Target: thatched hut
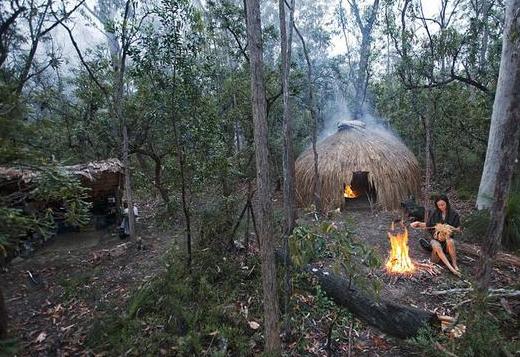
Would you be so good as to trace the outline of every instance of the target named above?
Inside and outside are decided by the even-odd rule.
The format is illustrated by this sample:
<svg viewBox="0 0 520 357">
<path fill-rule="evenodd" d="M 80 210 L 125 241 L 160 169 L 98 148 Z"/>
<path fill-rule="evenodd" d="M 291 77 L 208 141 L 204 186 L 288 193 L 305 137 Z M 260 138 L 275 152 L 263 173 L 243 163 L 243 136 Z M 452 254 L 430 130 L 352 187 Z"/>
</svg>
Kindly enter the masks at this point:
<svg viewBox="0 0 520 357">
<path fill-rule="evenodd" d="M 420 181 L 420 172 L 417 160 L 411 151 L 395 136 L 381 129 L 367 127 L 361 122 L 352 121 L 339 126 L 338 131 L 317 144 L 319 178 L 321 183 L 321 202 L 324 210 L 330 210 L 341 207 L 348 206 L 350 202 L 364 200 L 369 203 L 373 203 L 384 209 L 394 209 L 399 207 L 401 201 L 409 196 L 418 192 Z M 314 156 L 312 148 L 308 148 L 299 157 L 296 162 L 296 184 L 297 198 L 300 206 L 308 206 L 313 203 L 314 169 Z"/>
</svg>

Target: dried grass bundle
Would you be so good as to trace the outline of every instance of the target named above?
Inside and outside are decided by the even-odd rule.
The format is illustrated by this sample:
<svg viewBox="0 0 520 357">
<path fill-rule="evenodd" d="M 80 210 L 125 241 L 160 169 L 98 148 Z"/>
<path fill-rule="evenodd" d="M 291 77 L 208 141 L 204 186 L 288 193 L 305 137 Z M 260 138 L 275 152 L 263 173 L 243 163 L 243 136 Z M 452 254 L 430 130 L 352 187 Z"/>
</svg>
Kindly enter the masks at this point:
<svg viewBox="0 0 520 357">
<path fill-rule="evenodd" d="M 455 229 L 456 228 L 452 226 L 447 224 L 437 223 L 434 228 L 435 229 L 434 233 L 434 237 L 437 241 L 442 242 L 446 241 L 451 235 Z"/>
</svg>

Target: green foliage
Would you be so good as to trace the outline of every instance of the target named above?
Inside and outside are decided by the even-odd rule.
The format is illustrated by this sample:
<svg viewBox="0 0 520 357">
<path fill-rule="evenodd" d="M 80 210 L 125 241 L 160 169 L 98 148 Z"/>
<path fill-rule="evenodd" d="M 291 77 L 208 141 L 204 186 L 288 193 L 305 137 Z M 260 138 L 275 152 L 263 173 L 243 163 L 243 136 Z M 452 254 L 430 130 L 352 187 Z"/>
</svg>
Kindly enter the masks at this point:
<svg viewBox="0 0 520 357">
<path fill-rule="evenodd" d="M 499 327 L 495 320 L 488 315 L 484 310 L 480 312 L 468 317 L 467 333 L 463 335 L 461 342 L 457 341 L 456 350 L 458 355 L 470 357 L 477 356 L 495 356 L 500 354 L 499 348 L 503 346 L 505 342 L 503 337 L 500 332 Z"/>
<path fill-rule="evenodd" d="M 504 229 L 502 237 L 502 243 L 506 248 L 511 249 L 520 249 L 520 185 L 517 181 L 513 186 L 508 198 L 506 208 L 506 218 L 504 224 Z"/>
<path fill-rule="evenodd" d="M 459 323 L 466 325 L 466 332 L 459 338 L 450 338 L 446 335 L 434 331 L 429 327 L 425 327 L 419 330 L 418 335 L 407 341 L 412 345 L 420 349 L 423 354 L 427 356 L 435 356 L 444 355 L 437 349 L 431 347 L 438 343 L 443 346 L 450 352 L 458 356 L 468 357 L 487 356 L 496 356 L 507 355 L 516 351 L 520 348 L 520 344 L 516 338 L 510 338 L 511 333 L 515 334 L 518 329 L 517 323 L 508 319 L 508 316 L 502 316 L 498 319 L 494 317 L 489 307 L 484 308 L 477 306 L 473 306 L 471 310 L 464 312 L 459 318 Z M 505 314 L 502 310 L 498 314 Z"/>
<path fill-rule="evenodd" d="M 298 267 L 302 267 L 316 259 L 325 248 L 324 236 L 318 234 L 309 228 L 303 226 L 299 226 L 294 229 L 292 234 L 289 238 L 289 248 L 291 256 L 291 261 Z"/>
<path fill-rule="evenodd" d="M 187 355 L 199 355 L 205 353 L 212 355 L 245 355 L 250 352 L 249 343 L 252 335 L 258 334 L 249 328 L 248 321 L 261 321 L 261 287 L 258 263 L 254 258 L 251 263 L 257 268 L 241 269 L 235 256 L 225 254 L 216 246 L 199 249 L 194 254 L 194 263 L 190 272 L 185 266 L 185 260 L 182 254 L 174 252 L 166 257 L 166 272 L 150 280 L 132 294 L 125 316 L 110 316 L 98 322 L 97 326 L 93 328 L 87 342 L 95 351 L 103 351 L 118 355 L 130 351 L 130 355 L 158 355 L 165 351 L 170 354 Z"/>
<path fill-rule="evenodd" d="M 334 351 L 334 344 L 343 344 L 348 343 L 348 334 L 344 331 L 348 331 L 351 325 L 354 329 L 358 328 L 359 321 L 356 321 L 353 316 L 348 310 L 338 306 L 329 298 L 313 278 L 311 274 L 305 273 L 301 273 L 293 275 L 293 283 L 295 292 L 291 297 L 291 312 L 290 321 L 292 337 L 296 342 L 294 354 L 303 355 L 308 354 L 312 343 L 316 343 L 310 336 L 326 333 L 332 325 L 332 332 L 331 336 L 332 344 L 331 346 Z"/>
<path fill-rule="evenodd" d="M 48 166 L 41 169 L 35 188 L 31 193 L 31 199 L 46 202 L 58 202 L 62 203 L 66 210 L 64 216 L 65 222 L 71 225 L 76 226 L 86 225 L 89 221 L 90 217 L 89 210 L 91 205 L 87 202 L 89 189 L 81 185 L 80 180 L 65 171 L 59 167 Z"/>
<path fill-rule="evenodd" d="M 22 210 L 4 207 L 0 207 L 0 255 L 7 255 L 7 249 L 17 243 L 19 239 L 24 237 L 28 231 L 38 232 L 43 236 L 48 236 L 53 228 L 53 223 L 48 216 L 41 219 L 24 214 Z"/>
<path fill-rule="evenodd" d="M 48 238 L 54 231 L 53 207 L 57 205 L 65 207 L 64 219 L 67 224 L 74 226 L 81 226 L 87 224 L 90 218 L 90 203 L 86 201 L 87 197 L 87 190 L 78 179 L 65 172 L 60 167 L 49 166 L 33 167 L 36 176 L 31 184 L 31 189 L 25 193 L 22 202 L 37 202 L 47 207 L 34 210 L 30 213 L 12 206 L 15 205 L 6 197 L 0 197 L 4 207 L 0 207 L 0 254 L 7 254 L 7 247 L 16 245 L 20 239 L 25 237 L 28 233 L 33 232 L 37 233 L 44 239 Z"/>
<path fill-rule="evenodd" d="M 520 249 L 520 186 L 516 182 L 512 187 L 507 200 L 506 206 L 504 226 L 501 243 L 503 247 L 511 250 Z M 481 243 L 486 235 L 490 219 L 489 212 L 488 210 L 482 210 L 478 211 L 475 211 L 468 215 L 463 224 L 464 228 L 463 239 L 470 241 Z"/>
<path fill-rule="evenodd" d="M 15 356 L 17 352 L 18 353 L 20 348 L 16 339 L 8 339 L 6 340 L 0 340 L 0 357 Z"/>
<path fill-rule="evenodd" d="M 381 267 L 382 260 L 378 253 L 371 247 L 362 243 L 353 241 L 352 234 L 348 228 L 340 229 L 332 222 L 323 221 L 317 225 L 305 226 L 300 226 L 296 227 L 289 239 L 289 245 L 292 262 L 298 267 L 302 267 L 318 260 L 325 260 L 330 262 L 335 273 L 346 275 L 351 279 L 361 288 L 378 297 L 383 287 L 383 285 L 379 278 L 374 274 L 375 270 Z"/>
</svg>

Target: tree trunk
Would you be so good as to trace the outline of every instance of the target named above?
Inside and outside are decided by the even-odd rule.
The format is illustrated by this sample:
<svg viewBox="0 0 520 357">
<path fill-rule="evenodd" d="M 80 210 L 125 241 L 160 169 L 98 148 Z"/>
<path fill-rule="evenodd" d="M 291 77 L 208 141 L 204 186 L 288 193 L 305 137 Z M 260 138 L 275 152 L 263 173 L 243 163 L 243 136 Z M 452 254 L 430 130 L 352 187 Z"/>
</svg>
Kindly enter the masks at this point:
<svg viewBox="0 0 520 357">
<path fill-rule="evenodd" d="M 321 184 L 318 167 L 319 159 L 316 146 L 317 142 L 318 125 L 318 121 L 314 97 L 314 92 L 312 83 L 312 66 L 304 39 L 297 27 L 294 24 L 294 29 L 296 32 L 302 43 L 303 51 L 307 66 L 308 94 L 309 104 L 309 108 L 311 116 L 312 138 L 312 145 L 314 160 L 314 169 L 313 192 L 314 202 L 317 214 L 322 214 L 321 195 Z"/>
<path fill-rule="evenodd" d="M 284 184 L 284 207 L 286 220 L 285 231 L 285 235 L 290 235 L 294 227 L 296 218 L 295 203 L 295 189 L 294 185 L 295 179 L 295 169 L 293 143 L 292 128 L 292 122 L 289 99 L 289 78 L 291 57 L 292 37 L 292 26 L 294 10 L 294 0 L 292 0 L 291 4 L 289 26 L 289 38 L 287 38 L 287 28 L 285 16 L 285 0 L 279 0 L 280 34 L 281 47 L 282 69 L 281 73 L 282 81 L 283 103 L 283 120 L 284 142 L 283 168 Z"/>
<path fill-rule="evenodd" d="M 174 132 L 174 139 L 177 152 L 177 155 L 181 178 L 181 197 L 183 212 L 185 217 L 186 229 L 187 262 L 187 266 L 191 269 L 192 259 L 191 224 L 191 214 L 190 205 L 188 201 L 187 193 L 186 176 L 186 168 L 184 148 L 183 144 L 180 139 L 179 136 L 176 119 L 173 116 L 172 121 Z M 174 107 L 172 103 L 172 111 Z"/>
<path fill-rule="evenodd" d="M 263 66 L 263 50 L 259 0 L 247 0 L 247 29 L 250 58 L 251 86 L 252 96 L 252 108 L 254 124 L 254 132 L 257 179 L 257 201 L 258 229 L 262 269 L 262 279 L 264 303 L 265 327 L 265 354 L 270 355 L 281 355 L 281 348 L 279 321 L 279 314 L 273 232 L 272 227 L 272 207 L 269 184 L 268 138 L 267 117 L 267 106 L 265 94 L 265 88 Z"/>
<path fill-rule="evenodd" d="M 0 285 L 0 340 L 7 338 L 8 320 L 7 311 L 4 300 L 3 295 L 2 287 Z"/>
<path fill-rule="evenodd" d="M 425 181 L 425 185 L 426 195 L 430 194 L 432 187 L 431 181 L 432 175 L 432 161 L 431 157 L 432 147 L 432 129 L 429 116 L 428 114 L 423 116 L 425 131 L 425 156 L 426 164 Z"/>
<path fill-rule="evenodd" d="M 366 92 L 368 84 L 368 69 L 371 49 L 373 25 L 377 16 L 379 5 L 379 0 L 375 0 L 370 8 L 370 13 L 363 16 L 360 11 L 357 0 L 349 1 L 350 5 L 361 33 L 361 43 L 359 53 L 359 59 L 356 77 L 354 85 L 355 97 L 353 111 L 353 115 L 354 119 L 359 119 L 363 113 L 363 106 L 366 99 Z M 367 18 L 366 23 L 363 23 L 363 17 Z"/>
<path fill-rule="evenodd" d="M 281 47 L 282 69 L 281 73 L 283 98 L 283 118 L 284 140 L 283 170 L 284 186 L 284 193 L 285 227 L 283 241 L 283 246 L 285 257 L 285 265 L 286 269 L 285 273 L 284 290 L 284 312 L 286 317 L 284 324 L 284 332 L 286 336 L 290 334 L 289 318 L 290 320 L 289 303 L 291 292 L 291 273 L 288 263 L 290 255 L 289 246 L 289 238 L 294 228 L 296 219 L 295 198 L 295 169 L 292 128 L 292 120 L 289 99 L 289 79 L 291 58 L 292 36 L 295 0 L 291 0 L 289 21 L 289 25 L 287 26 L 285 16 L 285 0 L 279 0 L 280 35 Z M 289 29 L 289 36 L 287 36 L 287 28 Z"/>
<path fill-rule="evenodd" d="M 124 187 L 128 209 L 129 227 L 130 239 L 135 238 L 135 217 L 133 209 L 134 204 L 133 199 L 130 174 L 131 176 L 129 156 L 129 142 L 127 121 L 123 111 L 124 85 L 124 78 L 126 70 L 126 59 L 128 52 L 129 39 L 125 36 L 128 24 L 128 17 L 130 5 L 130 0 L 127 0 L 125 7 L 125 12 L 123 22 L 123 35 L 121 40 L 123 44 L 121 54 L 111 51 L 112 58 L 117 58 L 118 60 L 113 62 L 113 69 L 115 77 L 115 81 L 113 101 L 113 105 L 116 116 L 122 128 L 123 149 L 122 152 L 125 175 Z"/>
<path fill-rule="evenodd" d="M 122 131 L 123 137 L 123 160 L 125 176 L 124 185 L 125 194 L 128 208 L 129 226 L 129 231 L 131 239 L 135 237 L 135 217 L 133 207 L 133 199 L 131 183 L 130 175 L 131 173 L 130 169 L 129 154 L 129 144 L 127 126 L 124 122 Z"/>
<path fill-rule="evenodd" d="M 515 161 L 517 159 L 520 133 L 520 46 L 520 0 L 512 0 L 507 3 L 500 68 L 492 116 L 489 140 L 484 170 L 479 191 L 479 201 L 477 201 L 479 208 L 491 207 L 491 216 L 477 274 L 478 282 L 478 290 L 484 295 L 488 288 L 492 267 L 492 261 L 499 247 L 503 230 L 507 197 L 510 189 Z"/>
<path fill-rule="evenodd" d="M 483 25 L 483 31 L 481 44 L 479 56 L 479 73 L 484 75 L 484 70 L 486 66 L 487 62 L 487 56 L 489 40 L 489 28 L 488 19 L 490 10 L 492 5 L 491 1 L 487 0 L 482 0 L 482 17 L 481 21 Z"/>
<path fill-rule="evenodd" d="M 168 188 L 163 184 L 162 179 L 162 161 L 161 157 L 155 154 L 145 154 L 149 157 L 154 161 L 154 165 L 153 176 L 150 172 L 151 170 L 142 154 L 137 152 L 137 159 L 142 171 L 148 179 L 152 181 L 159 194 L 166 205 L 167 210 L 169 215 L 173 217 L 174 213 L 171 203 L 169 192 Z"/>
</svg>

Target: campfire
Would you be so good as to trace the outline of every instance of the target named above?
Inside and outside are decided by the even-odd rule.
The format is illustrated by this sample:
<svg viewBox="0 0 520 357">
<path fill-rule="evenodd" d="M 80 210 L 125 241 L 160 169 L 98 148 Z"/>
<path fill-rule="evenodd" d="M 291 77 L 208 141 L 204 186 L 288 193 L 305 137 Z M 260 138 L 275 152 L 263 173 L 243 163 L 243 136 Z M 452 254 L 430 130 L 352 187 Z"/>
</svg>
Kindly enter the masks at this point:
<svg viewBox="0 0 520 357">
<path fill-rule="evenodd" d="M 401 220 L 396 228 L 396 222 L 392 222 L 391 229 L 388 233 L 388 237 L 391 245 L 390 255 L 386 263 L 386 270 L 390 273 L 396 273 L 401 274 L 414 272 L 416 268 L 409 255 L 408 238 L 408 231 Z"/>
<path fill-rule="evenodd" d="M 352 189 L 350 185 L 345 185 L 344 196 L 346 198 L 357 198 L 359 195 L 356 191 L 352 190 Z"/>
</svg>

